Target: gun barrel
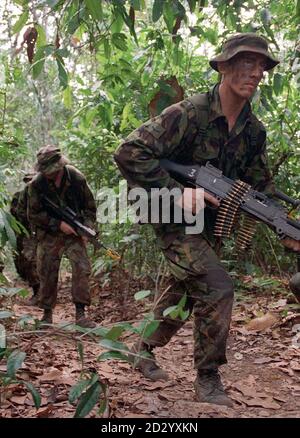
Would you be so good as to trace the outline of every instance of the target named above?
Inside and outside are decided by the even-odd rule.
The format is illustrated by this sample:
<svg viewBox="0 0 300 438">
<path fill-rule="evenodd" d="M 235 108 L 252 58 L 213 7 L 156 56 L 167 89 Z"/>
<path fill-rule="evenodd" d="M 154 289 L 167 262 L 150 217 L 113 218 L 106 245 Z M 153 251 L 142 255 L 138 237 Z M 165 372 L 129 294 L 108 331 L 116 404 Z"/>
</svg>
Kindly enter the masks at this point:
<svg viewBox="0 0 300 438">
<path fill-rule="evenodd" d="M 295 208 L 297 208 L 300 204 L 300 200 L 296 200 L 292 198 L 284 193 L 276 189 L 274 194 L 277 198 L 282 200 L 290 204 Z"/>
</svg>

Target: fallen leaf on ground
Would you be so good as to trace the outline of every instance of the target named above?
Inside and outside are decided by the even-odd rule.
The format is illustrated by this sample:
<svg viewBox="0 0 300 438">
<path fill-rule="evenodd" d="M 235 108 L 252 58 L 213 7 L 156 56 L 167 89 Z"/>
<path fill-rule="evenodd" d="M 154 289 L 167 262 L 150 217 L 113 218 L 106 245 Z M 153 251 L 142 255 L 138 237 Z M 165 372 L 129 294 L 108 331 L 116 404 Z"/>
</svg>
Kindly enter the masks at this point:
<svg viewBox="0 0 300 438">
<path fill-rule="evenodd" d="M 300 365 L 299 361 L 294 360 L 290 362 L 290 366 L 293 371 L 300 371 Z"/>
<path fill-rule="evenodd" d="M 266 409 L 279 409 L 281 408 L 280 404 L 276 403 L 273 399 L 274 398 L 263 399 L 257 398 L 253 398 L 249 400 L 245 399 L 244 402 L 246 404 L 249 406 L 260 406 Z"/>
<path fill-rule="evenodd" d="M 272 362 L 277 361 L 278 361 L 278 359 L 270 357 L 261 357 L 263 358 L 259 358 L 254 360 L 254 364 L 263 364 Z"/>
<path fill-rule="evenodd" d="M 19 405 L 23 405 L 27 397 L 27 394 L 23 396 L 14 396 L 10 397 L 10 399 L 9 400 L 14 403 Z"/>
<path fill-rule="evenodd" d="M 270 397 L 266 394 L 258 391 L 256 389 L 239 383 L 236 383 L 232 385 L 231 386 L 239 391 L 245 396 L 256 398 L 257 397 L 262 397 L 266 398 Z"/>
<path fill-rule="evenodd" d="M 38 410 L 36 414 L 38 416 L 36 417 L 43 418 L 47 418 L 49 415 L 53 410 L 53 405 L 51 404 L 46 407 L 47 408 L 42 408 Z"/>
<path fill-rule="evenodd" d="M 255 318 L 249 322 L 246 326 L 246 329 L 250 331 L 262 331 L 273 326 L 274 324 L 278 322 L 278 317 L 270 313 L 268 313 L 260 317 L 256 318 Z"/>
<path fill-rule="evenodd" d="M 160 381 L 162 382 L 157 381 L 159 382 L 149 383 L 144 383 L 143 387 L 144 386 L 146 390 L 151 391 L 168 387 L 172 386 L 174 384 L 171 382 L 166 382 Z"/>
</svg>

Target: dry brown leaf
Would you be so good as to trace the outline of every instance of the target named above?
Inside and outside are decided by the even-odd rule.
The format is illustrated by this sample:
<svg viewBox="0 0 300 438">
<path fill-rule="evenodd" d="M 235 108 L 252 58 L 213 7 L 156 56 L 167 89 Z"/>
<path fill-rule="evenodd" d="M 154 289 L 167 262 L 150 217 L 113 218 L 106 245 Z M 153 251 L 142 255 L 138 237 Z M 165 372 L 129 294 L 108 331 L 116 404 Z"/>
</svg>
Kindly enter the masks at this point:
<svg viewBox="0 0 300 438">
<path fill-rule="evenodd" d="M 246 404 L 249 406 L 253 406 L 253 407 L 257 406 L 262 407 L 266 409 L 276 409 L 276 410 L 281 408 L 280 404 L 276 403 L 271 397 L 266 398 L 268 399 L 253 398 L 249 400 L 245 399 L 244 402 Z"/>
<path fill-rule="evenodd" d="M 151 391 L 153 391 L 159 389 L 163 389 L 167 387 L 173 386 L 173 383 L 168 381 L 169 382 L 160 381 L 162 382 L 159 381 L 152 383 L 145 382 L 143 386 L 144 386 L 146 390 Z"/>
<path fill-rule="evenodd" d="M 61 371 L 56 368 L 52 368 L 48 373 L 46 373 L 38 378 L 42 382 L 54 382 L 58 384 L 65 384 L 71 386 L 75 383 L 75 378 Z"/>
<path fill-rule="evenodd" d="M 275 308 L 277 308 L 286 306 L 287 302 L 287 299 L 280 299 L 276 302 L 271 304 L 270 307 Z"/>
<path fill-rule="evenodd" d="M 52 368 L 51 370 L 39 377 L 39 380 L 44 382 L 49 381 L 55 381 L 61 378 L 62 372 L 56 368 Z"/>
<path fill-rule="evenodd" d="M 52 406 L 54 405 L 50 404 L 45 408 L 41 408 L 37 411 L 36 416 L 40 418 L 47 418 L 51 412 L 52 412 L 54 407 Z"/>
<path fill-rule="evenodd" d="M 262 397 L 267 398 L 269 397 L 267 394 L 258 392 L 255 388 L 250 387 L 240 383 L 231 384 L 233 385 L 231 386 L 241 392 L 244 396 L 256 398 L 257 397 Z"/>
<path fill-rule="evenodd" d="M 274 399 L 281 402 L 285 403 L 289 400 L 288 399 L 278 395 L 273 395 L 273 399 Z"/>
<path fill-rule="evenodd" d="M 144 414 L 140 414 L 131 412 L 127 412 L 122 418 L 151 418 L 151 416 Z"/>
<path fill-rule="evenodd" d="M 240 404 L 244 405 L 244 397 L 240 394 L 236 392 L 230 391 L 229 394 L 230 398 Z"/>
<path fill-rule="evenodd" d="M 290 366 L 293 371 L 300 371 L 300 365 L 299 361 L 293 360 L 290 362 Z"/>
<path fill-rule="evenodd" d="M 14 396 L 10 397 L 10 399 L 9 400 L 14 403 L 19 405 L 23 405 L 27 397 L 27 394 L 23 396 Z"/>
<path fill-rule="evenodd" d="M 176 392 L 160 391 L 158 394 L 158 398 L 162 400 L 166 400 L 171 402 L 179 400 L 178 399 L 178 393 Z"/>
<path fill-rule="evenodd" d="M 246 326 L 247 331 L 262 331 L 267 329 L 271 327 L 276 323 L 278 322 L 278 317 L 273 314 L 269 313 L 257 318 L 255 318 L 249 322 Z"/>
<path fill-rule="evenodd" d="M 254 360 L 254 364 L 263 364 L 272 362 L 277 361 L 279 360 L 271 357 L 261 357 L 263 358 L 259 358 Z"/>
</svg>

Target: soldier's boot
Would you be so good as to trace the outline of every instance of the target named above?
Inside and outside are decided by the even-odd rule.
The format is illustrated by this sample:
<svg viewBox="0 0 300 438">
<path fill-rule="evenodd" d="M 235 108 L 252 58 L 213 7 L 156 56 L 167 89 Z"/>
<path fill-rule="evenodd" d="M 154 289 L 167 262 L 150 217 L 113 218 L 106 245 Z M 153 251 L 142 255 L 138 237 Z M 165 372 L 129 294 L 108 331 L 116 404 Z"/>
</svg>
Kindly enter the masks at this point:
<svg viewBox="0 0 300 438">
<path fill-rule="evenodd" d="M 45 324 L 53 324 L 53 314 L 52 309 L 44 309 L 44 312 L 42 317 L 41 320 L 42 325 Z"/>
<path fill-rule="evenodd" d="M 31 306 L 38 306 L 39 302 L 39 297 L 37 295 L 33 295 L 27 302 L 26 305 Z"/>
<path fill-rule="evenodd" d="M 75 323 L 81 327 L 86 328 L 94 328 L 97 326 L 96 323 L 85 316 L 85 310 L 84 305 L 80 304 L 76 304 L 76 312 Z"/>
<path fill-rule="evenodd" d="M 154 353 L 153 355 L 151 347 L 144 343 L 138 342 L 134 344 L 130 351 L 136 355 L 129 354 L 128 357 L 129 360 L 132 364 L 134 369 L 138 369 L 145 377 L 153 381 L 164 380 L 168 380 L 168 374 L 163 370 L 159 367 L 155 360 Z M 150 356 L 144 357 L 138 356 L 138 354 L 144 353 L 147 351 Z"/>
<path fill-rule="evenodd" d="M 211 370 L 199 371 L 196 379 L 194 385 L 195 390 L 198 401 L 202 403 L 210 403 L 228 406 L 229 407 L 233 407 L 233 403 L 224 390 L 218 370 L 213 369 Z"/>
<path fill-rule="evenodd" d="M 40 297 L 39 296 L 39 285 L 36 285 L 32 287 L 33 291 L 33 296 L 28 300 L 27 305 L 32 306 L 38 306 Z"/>
</svg>

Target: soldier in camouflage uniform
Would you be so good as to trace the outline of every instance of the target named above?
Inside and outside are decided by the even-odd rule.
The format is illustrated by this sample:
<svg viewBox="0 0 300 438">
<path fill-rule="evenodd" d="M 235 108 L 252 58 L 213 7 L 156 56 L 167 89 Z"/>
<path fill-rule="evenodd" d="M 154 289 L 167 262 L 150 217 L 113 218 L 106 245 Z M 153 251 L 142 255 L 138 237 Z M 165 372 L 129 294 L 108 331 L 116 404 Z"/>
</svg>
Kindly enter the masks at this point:
<svg viewBox="0 0 300 438">
<path fill-rule="evenodd" d="M 38 304 L 39 280 L 37 272 L 36 259 L 37 241 L 34 234 L 30 231 L 30 226 L 27 219 L 27 208 L 28 188 L 28 184 L 36 174 L 31 172 L 26 174 L 23 179 L 23 180 L 26 185 L 22 190 L 15 193 L 12 199 L 10 212 L 24 227 L 29 234 L 21 233 L 17 235 L 17 250 L 14 256 L 14 261 L 16 269 L 21 278 L 27 282 L 33 291 L 33 295 L 28 302 L 28 304 L 33 306 Z"/>
<path fill-rule="evenodd" d="M 255 91 L 265 71 L 270 70 L 279 63 L 269 53 L 266 40 L 255 34 L 247 33 L 233 36 L 225 43 L 222 53 L 210 61 L 210 66 L 223 75 L 221 81 L 208 92 L 182 101 L 167 108 L 158 116 L 148 121 L 130 135 L 120 146 L 114 156 L 121 172 L 131 187 L 140 186 L 146 189 L 179 187 L 183 192 L 184 199 L 191 210 L 195 210 L 196 189 L 185 189 L 159 166 L 159 159 L 166 158 L 177 163 L 204 165 L 208 162 L 223 171 L 224 175 L 233 179 L 240 179 L 252 185 L 255 189 L 271 193 L 274 189 L 271 175 L 267 164 L 265 128 L 251 111 L 249 99 Z M 232 281 L 220 262 L 213 248 L 212 230 L 215 218 L 215 210 L 205 208 L 205 226 L 202 235 L 185 235 L 185 224 L 157 224 L 153 225 L 173 278 L 171 287 L 167 288 L 159 298 L 154 309 L 155 318 L 161 321 L 155 333 L 132 347 L 133 354 L 145 350 L 153 356 L 148 359 L 137 355 L 129 355 L 136 367 L 147 377 L 153 380 L 166 379 L 168 375 L 157 365 L 152 351 L 154 347 L 165 345 L 185 322 L 163 316 L 164 309 L 176 305 L 185 292 L 187 297 L 186 308 L 194 311 L 194 361 L 197 374 L 195 389 L 199 401 L 228 405 L 233 405 L 222 385 L 218 371 L 219 366 L 226 363 L 226 344 L 231 318 L 233 298 L 233 286 Z M 288 240 L 285 245 L 299 250 L 300 243 Z M 217 200 L 204 192 L 204 199 L 218 206 Z"/>
<path fill-rule="evenodd" d="M 53 309 L 56 303 L 59 267 L 61 259 L 64 253 L 69 259 L 72 266 L 72 296 L 76 309 L 76 324 L 86 328 L 92 328 L 97 325 L 85 316 L 85 306 L 90 306 L 90 294 L 89 287 L 90 265 L 86 249 L 87 239 L 83 237 L 78 236 L 76 232 L 70 225 L 51 216 L 44 206 L 42 200 L 43 194 L 62 207 L 69 207 L 77 213 L 78 217 L 84 225 L 92 228 L 95 224 L 96 216 L 96 208 L 95 201 L 84 176 L 74 167 L 68 164 L 66 159 L 61 153 L 59 148 L 49 145 L 38 150 L 36 170 L 39 172 L 29 185 L 28 198 L 28 219 L 31 226 L 35 228 L 38 242 L 37 255 L 37 266 L 40 279 L 40 307 L 44 309 L 43 322 L 51 324 L 53 320 Z"/>
</svg>

